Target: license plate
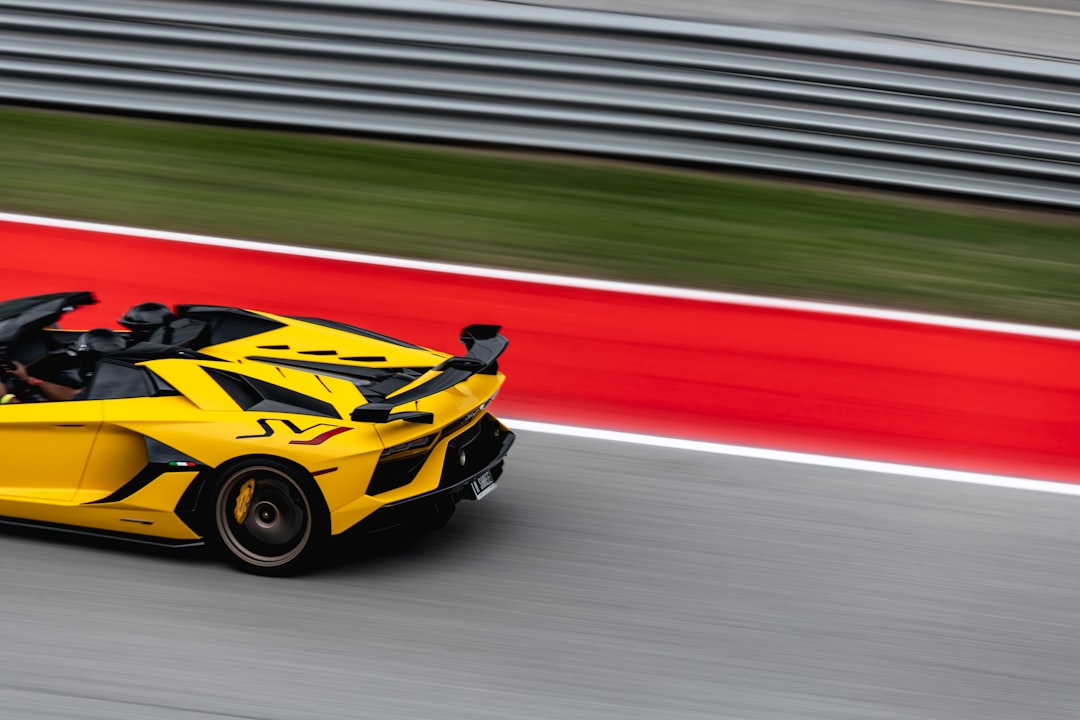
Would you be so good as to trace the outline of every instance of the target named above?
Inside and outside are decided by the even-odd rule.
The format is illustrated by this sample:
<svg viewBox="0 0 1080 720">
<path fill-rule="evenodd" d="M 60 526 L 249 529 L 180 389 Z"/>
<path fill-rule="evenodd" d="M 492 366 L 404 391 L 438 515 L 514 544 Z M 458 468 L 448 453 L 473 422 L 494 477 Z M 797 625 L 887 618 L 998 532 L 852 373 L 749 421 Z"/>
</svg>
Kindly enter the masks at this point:
<svg viewBox="0 0 1080 720">
<path fill-rule="evenodd" d="M 495 479 L 490 471 L 485 471 L 470 482 L 470 488 L 472 499 L 479 500 L 495 489 L 496 485 Z"/>
</svg>

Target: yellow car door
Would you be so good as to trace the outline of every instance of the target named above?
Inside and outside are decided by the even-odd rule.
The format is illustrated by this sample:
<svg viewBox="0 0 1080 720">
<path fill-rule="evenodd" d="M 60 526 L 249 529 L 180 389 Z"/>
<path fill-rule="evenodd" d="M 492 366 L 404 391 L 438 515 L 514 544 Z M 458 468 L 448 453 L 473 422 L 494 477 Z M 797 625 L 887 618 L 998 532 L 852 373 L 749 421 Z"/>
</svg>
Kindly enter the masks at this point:
<svg viewBox="0 0 1080 720">
<path fill-rule="evenodd" d="M 102 419 L 102 402 L 93 400 L 6 404 L 0 407 L 0 436 L 2 440 L 3 470 L 0 474 L 0 498 L 15 500 L 65 502 L 71 501 L 77 490 Z"/>
</svg>

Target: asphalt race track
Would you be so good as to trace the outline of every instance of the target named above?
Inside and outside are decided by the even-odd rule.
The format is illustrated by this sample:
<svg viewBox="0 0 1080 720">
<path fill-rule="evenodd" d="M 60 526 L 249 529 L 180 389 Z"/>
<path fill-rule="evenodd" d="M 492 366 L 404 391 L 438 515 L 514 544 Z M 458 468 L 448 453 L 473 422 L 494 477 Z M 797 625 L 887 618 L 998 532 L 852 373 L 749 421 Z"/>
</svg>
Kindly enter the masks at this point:
<svg viewBox="0 0 1080 720">
<path fill-rule="evenodd" d="M 242 575 L 197 554 L 180 555 L 10 531 L 1 534 L 0 704 L 4 717 L 37 718 L 425 718 L 705 718 L 845 720 L 1075 718 L 1080 702 L 1080 621 L 1077 616 L 1080 498 L 842 471 L 522 432 L 500 489 L 478 504 L 464 506 L 443 532 L 399 552 L 374 552 L 308 577 L 280 581 Z"/>
</svg>

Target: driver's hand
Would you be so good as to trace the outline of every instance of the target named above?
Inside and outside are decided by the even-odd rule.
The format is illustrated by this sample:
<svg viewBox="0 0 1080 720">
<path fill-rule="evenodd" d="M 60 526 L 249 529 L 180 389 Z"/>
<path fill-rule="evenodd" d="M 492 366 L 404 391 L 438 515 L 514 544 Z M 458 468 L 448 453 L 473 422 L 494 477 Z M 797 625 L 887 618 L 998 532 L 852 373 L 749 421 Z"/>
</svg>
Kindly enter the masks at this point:
<svg viewBox="0 0 1080 720">
<path fill-rule="evenodd" d="M 19 380 L 23 382 L 28 382 L 30 376 L 25 367 L 18 361 L 16 360 L 12 362 L 13 367 L 12 371 L 12 375 Z"/>
</svg>

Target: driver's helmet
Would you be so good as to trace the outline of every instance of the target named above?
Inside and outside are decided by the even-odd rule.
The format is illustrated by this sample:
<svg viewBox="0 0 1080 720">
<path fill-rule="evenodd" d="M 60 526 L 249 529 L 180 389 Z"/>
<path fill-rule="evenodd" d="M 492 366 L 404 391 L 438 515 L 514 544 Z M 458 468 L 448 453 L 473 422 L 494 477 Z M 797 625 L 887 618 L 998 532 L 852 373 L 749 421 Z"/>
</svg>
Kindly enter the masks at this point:
<svg viewBox="0 0 1080 720">
<path fill-rule="evenodd" d="M 106 328 L 97 328 L 82 333 L 73 343 L 71 352 L 78 360 L 78 371 L 81 378 L 84 382 L 88 382 L 102 356 L 108 353 L 116 352 L 125 349 L 127 344 L 123 336 L 113 330 Z"/>
<path fill-rule="evenodd" d="M 83 333 L 74 341 L 74 350 L 77 355 L 93 355 L 98 356 L 124 349 L 126 345 L 124 338 L 116 331 L 106 328 L 96 328 Z"/>
<path fill-rule="evenodd" d="M 161 303 L 153 302 L 145 302 L 131 307 L 119 318 L 118 323 L 131 331 L 131 339 L 135 342 L 148 340 L 157 330 L 166 326 L 175 317 L 169 307 Z"/>
</svg>

